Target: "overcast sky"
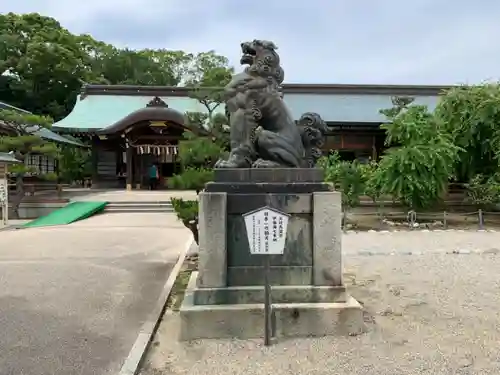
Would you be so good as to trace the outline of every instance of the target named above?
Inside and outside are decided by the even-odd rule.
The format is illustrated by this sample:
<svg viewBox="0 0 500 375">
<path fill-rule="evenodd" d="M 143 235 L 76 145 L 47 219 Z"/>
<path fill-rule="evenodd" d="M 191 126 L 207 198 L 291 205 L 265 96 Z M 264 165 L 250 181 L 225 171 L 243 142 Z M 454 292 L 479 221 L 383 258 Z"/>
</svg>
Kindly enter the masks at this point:
<svg viewBox="0 0 500 375">
<path fill-rule="evenodd" d="M 271 40 L 278 46 L 286 76 L 285 82 L 304 83 L 349 83 L 436 84 L 471 83 L 487 80 L 498 80 L 500 76 L 500 0 L 249 0 L 0 0 L 0 12 L 37 12 L 57 19 L 73 33 L 90 33 L 96 38 L 116 45 L 134 48 L 165 48 L 199 52 L 213 49 L 229 58 L 236 65 L 240 57 L 239 42 L 257 38 Z"/>
</svg>

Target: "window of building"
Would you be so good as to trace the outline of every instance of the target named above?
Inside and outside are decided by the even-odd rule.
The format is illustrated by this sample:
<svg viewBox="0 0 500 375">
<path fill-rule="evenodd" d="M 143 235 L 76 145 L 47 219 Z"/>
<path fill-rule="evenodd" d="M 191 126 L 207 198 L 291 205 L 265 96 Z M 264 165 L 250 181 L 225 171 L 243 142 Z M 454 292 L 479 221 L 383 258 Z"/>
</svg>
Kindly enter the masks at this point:
<svg viewBox="0 0 500 375">
<path fill-rule="evenodd" d="M 29 174 L 35 175 L 53 173 L 55 173 L 55 161 L 53 157 L 45 155 L 29 155 L 25 162 L 26 166 L 33 171 Z"/>
</svg>

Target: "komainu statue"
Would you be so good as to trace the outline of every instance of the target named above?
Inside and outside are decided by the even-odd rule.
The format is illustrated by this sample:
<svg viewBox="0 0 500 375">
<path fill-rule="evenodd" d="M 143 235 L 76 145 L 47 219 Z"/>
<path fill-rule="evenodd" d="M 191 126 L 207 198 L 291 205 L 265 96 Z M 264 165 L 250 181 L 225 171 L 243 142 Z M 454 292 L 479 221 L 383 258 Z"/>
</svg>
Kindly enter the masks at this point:
<svg viewBox="0 0 500 375">
<path fill-rule="evenodd" d="M 327 128 L 325 123 L 317 113 L 303 113 L 297 124 L 283 100 L 280 90 L 280 86 L 284 79 L 284 71 L 280 65 L 280 56 L 276 53 L 277 47 L 271 41 L 255 40 L 241 44 L 243 55 L 241 59 L 241 65 L 249 65 L 243 72 L 233 76 L 232 80 L 225 88 L 226 111 L 230 122 L 230 141 L 231 151 L 227 160 L 219 160 L 216 164 L 215 168 L 296 168 L 313 167 L 320 156 Z"/>
</svg>

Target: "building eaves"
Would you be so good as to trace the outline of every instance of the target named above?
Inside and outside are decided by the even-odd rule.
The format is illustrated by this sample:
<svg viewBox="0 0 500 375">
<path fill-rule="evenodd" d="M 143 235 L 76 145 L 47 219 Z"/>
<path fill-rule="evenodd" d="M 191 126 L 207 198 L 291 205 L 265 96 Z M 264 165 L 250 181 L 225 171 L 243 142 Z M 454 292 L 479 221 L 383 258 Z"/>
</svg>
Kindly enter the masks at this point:
<svg viewBox="0 0 500 375">
<path fill-rule="evenodd" d="M 282 84 L 282 89 L 284 94 L 349 94 L 375 95 L 406 95 L 437 96 L 455 86 L 433 85 L 390 85 L 368 84 Z M 151 86 L 119 85 L 85 85 L 81 91 L 81 101 L 88 95 L 139 96 L 160 96 L 173 97 L 177 96 L 184 97 L 188 96 L 193 89 L 189 87 Z"/>
<path fill-rule="evenodd" d="M 31 127 L 26 127 L 26 131 L 41 138 L 59 143 L 67 144 L 80 147 L 87 147 L 82 143 L 73 137 L 70 139 L 60 135 L 46 128 L 42 128 L 35 126 Z M 31 112 L 8 104 L 4 102 L 0 102 L 0 109 L 19 112 L 27 114 L 31 114 Z"/>
<path fill-rule="evenodd" d="M 0 152 L 0 163 L 21 163 L 21 161 L 17 160 L 14 156 L 14 155 L 10 153 Z"/>
</svg>

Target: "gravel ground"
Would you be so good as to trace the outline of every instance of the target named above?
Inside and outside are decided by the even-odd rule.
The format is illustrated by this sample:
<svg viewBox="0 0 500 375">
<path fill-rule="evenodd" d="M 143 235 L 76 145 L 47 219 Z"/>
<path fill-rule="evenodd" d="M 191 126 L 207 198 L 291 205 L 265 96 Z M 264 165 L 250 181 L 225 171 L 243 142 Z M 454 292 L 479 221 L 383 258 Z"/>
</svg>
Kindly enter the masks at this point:
<svg viewBox="0 0 500 375">
<path fill-rule="evenodd" d="M 161 325 L 156 342 L 146 363 L 143 375 L 178 374 L 257 374 L 262 375 L 301 374 L 356 374 L 399 375 L 410 374 L 483 375 L 500 373 L 500 275 L 500 233 L 490 232 L 442 232 L 351 233 L 343 236 L 345 254 L 345 281 L 351 292 L 365 306 L 368 333 L 354 337 L 332 337 L 290 340 L 282 340 L 271 348 L 262 347 L 262 341 L 210 340 L 180 343 L 174 339 L 177 328 L 177 316 L 168 314 Z"/>
</svg>

